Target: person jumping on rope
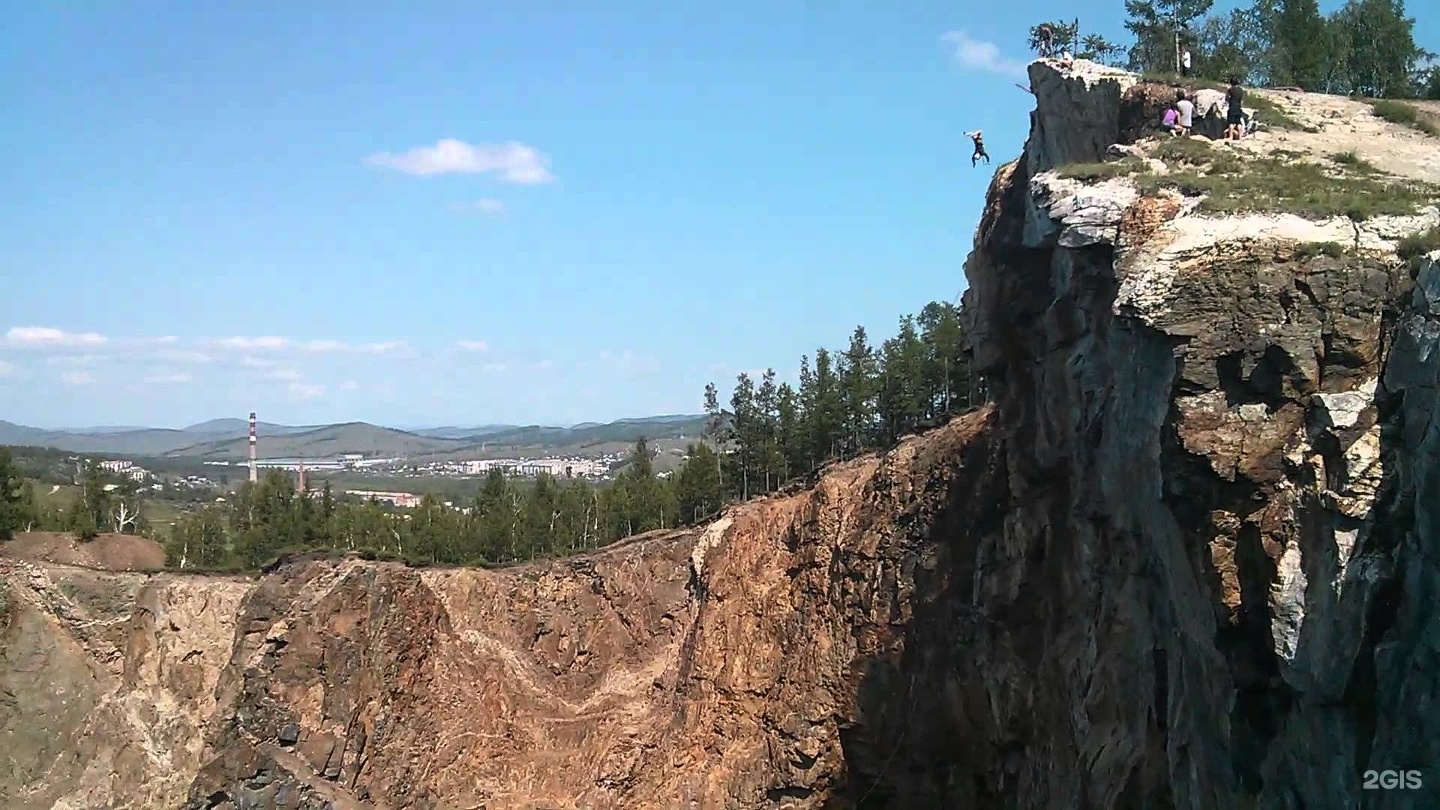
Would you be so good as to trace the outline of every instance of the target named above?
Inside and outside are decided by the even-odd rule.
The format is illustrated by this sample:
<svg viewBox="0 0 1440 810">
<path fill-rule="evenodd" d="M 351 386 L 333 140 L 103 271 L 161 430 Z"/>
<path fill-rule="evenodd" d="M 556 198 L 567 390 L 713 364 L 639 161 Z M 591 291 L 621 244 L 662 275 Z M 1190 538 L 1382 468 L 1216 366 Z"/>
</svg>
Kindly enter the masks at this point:
<svg viewBox="0 0 1440 810">
<path fill-rule="evenodd" d="M 988 165 L 990 162 L 990 158 L 984 147 L 982 135 L 982 131 L 977 129 L 976 131 L 966 133 L 967 137 L 971 138 L 974 144 L 974 152 L 972 156 L 972 167 L 976 166 L 982 157 Z"/>
</svg>

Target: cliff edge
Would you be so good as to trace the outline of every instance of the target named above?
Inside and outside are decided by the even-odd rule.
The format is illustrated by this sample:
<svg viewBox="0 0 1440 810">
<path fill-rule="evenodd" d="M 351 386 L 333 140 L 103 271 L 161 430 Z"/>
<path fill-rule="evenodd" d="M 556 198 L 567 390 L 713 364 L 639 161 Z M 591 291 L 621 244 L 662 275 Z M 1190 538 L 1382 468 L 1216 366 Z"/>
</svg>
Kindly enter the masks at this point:
<svg viewBox="0 0 1440 810">
<path fill-rule="evenodd" d="M 1259 120 L 1281 122 L 1236 145 L 1152 135 L 1153 105 L 1173 90 L 1083 62 L 1070 71 L 1039 61 L 1030 67 L 1037 104 L 1024 157 L 997 170 L 968 261 L 965 312 L 994 403 L 883 453 L 828 466 L 812 485 L 732 507 L 711 525 L 638 537 L 586 556 L 503 571 L 424 569 L 353 559 L 295 558 L 258 580 L 90 570 L 50 561 L 0 558 L 0 805 L 10 808 L 955 808 L 1440 807 L 1440 629 L 1433 606 L 1440 587 L 1440 254 L 1434 253 L 1436 149 L 1350 100 L 1252 91 Z M 1369 771 L 1420 771 L 1418 787 L 1366 791 Z"/>
</svg>

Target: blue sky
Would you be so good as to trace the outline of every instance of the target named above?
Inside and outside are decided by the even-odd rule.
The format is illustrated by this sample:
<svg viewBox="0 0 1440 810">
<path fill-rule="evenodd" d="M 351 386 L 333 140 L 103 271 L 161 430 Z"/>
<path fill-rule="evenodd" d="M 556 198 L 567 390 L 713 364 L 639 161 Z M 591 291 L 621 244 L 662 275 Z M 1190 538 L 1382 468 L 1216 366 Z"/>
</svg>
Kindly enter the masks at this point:
<svg viewBox="0 0 1440 810">
<path fill-rule="evenodd" d="M 98 424 L 178 425 L 257 410 L 266 421 L 297 423 L 362 420 L 388 424 L 562 423 L 698 410 L 707 380 L 728 392 L 736 372 L 774 366 L 785 377 L 818 345 L 840 346 L 857 323 L 882 340 L 901 316 L 930 300 L 955 298 L 990 168 L 971 169 L 964 130 L 982 127 L 996 165 L 1019 153 L 1028 123 L 1029 97 L 1016 88 L 1026 25 L 1043 17 L 1080 16 L 1088 27 L 1121 39 L 1122 3 L 957 4 L 953 2 L 689 3 L 635 1 L 593 3 L 365 3 L 346 13 L 332 3 L 199 3 L 13 4 L 0 28 L 0 110 L 0 279 L 0 419 L 47 427 Z"/>
</svg>

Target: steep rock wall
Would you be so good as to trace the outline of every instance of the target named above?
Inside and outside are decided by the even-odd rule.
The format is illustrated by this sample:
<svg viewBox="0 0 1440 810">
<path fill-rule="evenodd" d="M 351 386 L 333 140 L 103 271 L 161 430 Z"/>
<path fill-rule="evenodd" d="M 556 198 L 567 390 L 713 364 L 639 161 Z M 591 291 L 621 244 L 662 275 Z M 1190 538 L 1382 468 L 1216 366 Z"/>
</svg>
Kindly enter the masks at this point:
<svg viewBox="0 0 1440 810">
<path fill-rule="evenodd" d="M 1011 806 L 1339 807 L 1410 807 L 1440 804 L 1440 777 L 1416 791 L 1361 792 L 1365 770 L 1438 770 L 1434 598 L 1436 579 L 1436 387 L 1435 264 L 1428 261 L 1417 275 L 1393 253 L 1397 237 L 1435 223 L 1434 210 L 1409 218 L 1326 226 L 1283 215 L 1207 220 L 1179 195 L 1147 198 L 1119 189 L 1068 189 L 1045 170 L 1100 155 L 1083 135 L 1031 143 L 1025 158 L 998 171 L 967 271 L 977 356 L 993 388 L 1013 497 L 1003 536 L 986 539 L 976 553 L 997 562 L 980 581 L 1015 583 L 975 600 L 984 627 L 998 628 L 951 677 L 985 696 L 986 722 L 955 714 L 957 734 L 992 734 L 992 743 L 966 770 Z M 1047 132 L 1066 131 L 1067 116 L 1111 104 L 1117 87 L 1069 79 L 1061 92 L 1037 93 Z M 1302 249 L 1342 229 L 1355 247 L 1335 258 Z M 1032 619 L 1000 618 L 1021 610 Z"/>
</svg>

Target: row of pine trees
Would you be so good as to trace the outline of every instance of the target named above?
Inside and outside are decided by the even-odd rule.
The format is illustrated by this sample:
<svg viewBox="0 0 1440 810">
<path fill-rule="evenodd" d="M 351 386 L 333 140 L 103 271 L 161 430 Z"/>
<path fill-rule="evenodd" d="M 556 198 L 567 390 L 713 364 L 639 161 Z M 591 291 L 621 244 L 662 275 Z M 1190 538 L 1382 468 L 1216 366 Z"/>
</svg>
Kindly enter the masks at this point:
<svg viewBox="0 0 1440 810">
<path fill-rule="evenodd" d="M 711 417 L 705 438 L 690 444 L 683 465 L 671 475 L 656 474 L 653 451 L 644 439 L 638 441 L 626 466 L 607 484 L 542 476 L 531 483 L 492 470 L 470 500 L 447 504 L 431 494 L 410 510 L 333 495 L 328 486 L 309 498 L 296 494 L 293 480 L 283 472 L 270 472 L 258 484 L 244 484 L 225 502 L 201 507 L 177 520 L 166 543 L 170 565 L 185 569 L 258 568 L 287 552 L 318 549 L 355 551 L 431 564 L 498 565 L 583 552 L 641 532 L 695 523 L 717 512 L 724 504 L 768 493 L 832 460 L 888 446 L 905 436 L 984 402 L 984 384 L 970 369 L 958 309 L 949 303 L 930 303 L 918 315 L 902 317 L 896 335 L 873 347 L 864 329 L 857 327 L 844 351 L 819 350 L 800 359 L 796 384 L 780 380 L 772 368 L 756 379 L 741 373 L 727 402 L 722 403 L 716 385 L 707 385 L 704 404 Z"/>
</svg>

